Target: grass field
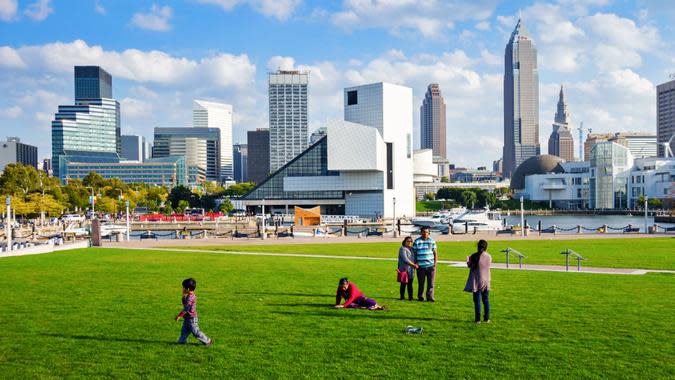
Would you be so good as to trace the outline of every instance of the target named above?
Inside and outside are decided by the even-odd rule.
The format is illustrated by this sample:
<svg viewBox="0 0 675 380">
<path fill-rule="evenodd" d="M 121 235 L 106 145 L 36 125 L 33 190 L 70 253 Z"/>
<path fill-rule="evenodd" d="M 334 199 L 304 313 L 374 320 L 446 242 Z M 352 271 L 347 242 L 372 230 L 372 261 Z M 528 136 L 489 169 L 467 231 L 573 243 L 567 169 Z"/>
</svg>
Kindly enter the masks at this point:
<svg viewBox="0 0 675 380">
<path fill-rule="evenodd" d="M 437 303 L 399 301 L 393 262 L 335 259 L 223 255 L 215 253 L 91 249 L 0 259 L 0 285 L 5 291 L 5 312 L 0 314 L 0 370 L 3 378 L 66 377 L 259 378 L 263 377 L 356 378 L 360 377 L 489 378 L 497 377 L 674 378 L 675 276 L 667 274 L 631 276 L 493 270 L 492 325 L 474 325 L 470 295 L 462 292 L 467 270 L 440 266 L 437 277 Z M 200 326 L 215 342 L 212 347 L 174 345 L 181 325 L 172 318 L 180 309 L 180 282 L 189 275 L 198 279 Z M 337 279 L 346 274 L 369 296 L 390 307 L 386 312 L 332 309 Z M 425 328 L 423 335 L 406 335 L 402 331 L 408 324 Z"/>
<path fill-rule="evenodd" d="M 675 270 L 675 238 L 664 238 L 636 239 L 597 239 L 575 240 L 530 240 L 508 241 L 490 240 L 488 251 L 492 254 L 493 262 L 505 262 L 505 255 L 499 251 L 510 247 L 519 251 L 528 257 L 523 262 L 529 264 L 564 265 L 565 257 L 559 253 L 569 248 L 579 253 L 587 259 L 581 266 L 612 268 L 660 269 Z M 341 243 L 337 237 L 334 244 L 270 245 L 199 247 L 191 247 L 195 249 L 208 250 L 241 251 L 283 253 L 321 254 L 349 256 L 388 257 L 397 258 L 400 243 Z M 464 241 L 460 242 L 438 242 L 439 260 L 462 261 L 476 249 L 476 242 Z M 517 262 L 517 259 L 511 258 L 511 262 Z M 377 237 L 371 239 L 377 242 Z"/>
</svg>

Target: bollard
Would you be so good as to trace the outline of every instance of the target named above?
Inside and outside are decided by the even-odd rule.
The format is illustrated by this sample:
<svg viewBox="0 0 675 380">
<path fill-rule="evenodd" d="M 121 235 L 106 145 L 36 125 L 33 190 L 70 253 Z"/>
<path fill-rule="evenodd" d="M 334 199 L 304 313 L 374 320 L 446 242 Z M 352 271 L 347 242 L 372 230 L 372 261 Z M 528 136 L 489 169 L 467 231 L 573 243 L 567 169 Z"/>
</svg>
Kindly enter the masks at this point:
<svg viewBox="0 0 675 380">
<path fill-rule="evenodd" d="M 582 233 L 582 229 L 581 225 L 577 225 L 577 234 L 581 234 Z"/>
<path fill-rule="evenodd" d="M 539 235 L 541 235 L 541 220 L 539 220 L 538 223 L 538 227 Z"/>
<path fill-rule="evenodd" d="M 556 235 L 556 225 L 552 225 L 553 233 L 553 235 Z"/>
</svg>

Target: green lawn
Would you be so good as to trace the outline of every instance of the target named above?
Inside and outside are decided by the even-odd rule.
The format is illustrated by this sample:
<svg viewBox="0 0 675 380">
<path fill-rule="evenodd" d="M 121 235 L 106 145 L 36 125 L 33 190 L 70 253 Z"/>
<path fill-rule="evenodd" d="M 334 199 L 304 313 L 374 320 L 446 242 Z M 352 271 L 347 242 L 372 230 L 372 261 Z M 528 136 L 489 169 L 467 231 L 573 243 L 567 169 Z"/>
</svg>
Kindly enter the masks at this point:
<svg viewBox="0 0 675 380">
<path fill-rule="evenodd" d="M 488 250 L 492 255 L 494 262 L 505 262 L 505 255 L 499 251 L 510 247 L 519 251 L 528 257 L 524 262 L 531 264 L 564 265 L 565 257 L 559 253 L 569 248 L 580 254 L 587 259 L 581 266 L 588 266 L 610 268 L 626 268 L 675 270 L 675 238 L 636 238 L 634 239 L 612 239 L 508 241 L 490 240 Z M 192 249 L 209 250 L 242 251 L 283 253 L 318 254 L 350 256 L 387 257 L 397 258 L 400 243 L 340 243 L 337 237 L 334 244 L 277 245 L 200 247 L 192 247 Z M 465 242 L 439 242 L 439 256 L 440 260 L 464 261 L 467 255 L 475 251 L 476 242 Z M 377 241 L 377 238 L 368 238 L 372 241 Z M 513 257 L 510 262 L 518 262 Z"/>
<path fill-rule="evenodd" d="M 493 270 L 492 325 L 474 325 L 470 295 L 462 292 L 467 270 L 440 266 L 437 278 L 437 303 L 399 302 L 393 262 L 312 258 L 245 256 L 193 252 L 127 251 L 120 249 L 88 249 L 41 255 L 0 259 L 0 285 L 5 291 L 5 312 L 0 314 L 0 369 L 3 378 L 65 377 L 242 378 L 353 378 L 357 377 L 492 378 L 497 377 L 540 378 L 674 378 L 675 276 L 667 274 L 635 276 Z M 181 325 L 172 318 L 180 309 L 180 282 L 189 275 L 198 279 L 200 326 L 216 343 L 211 347 L 174 345 Z M 387 312 L 331 309 L 338 278 L 346 274 L 369 296 L 391 307 Z M 408 324 L 425 328 L 424 335 L 406 335 L 402 331 Z"/>
</svg>

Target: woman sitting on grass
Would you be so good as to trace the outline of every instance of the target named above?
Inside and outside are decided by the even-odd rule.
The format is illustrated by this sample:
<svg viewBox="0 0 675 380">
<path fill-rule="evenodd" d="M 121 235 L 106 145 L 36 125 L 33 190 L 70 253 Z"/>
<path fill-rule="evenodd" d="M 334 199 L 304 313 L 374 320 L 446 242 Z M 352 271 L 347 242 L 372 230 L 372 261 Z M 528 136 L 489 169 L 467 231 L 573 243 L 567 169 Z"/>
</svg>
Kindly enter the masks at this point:
<svg viewBox="0 0 675 380">
<path fill-rule="evenodd" d="M 347 278 L 340 278 L 337 290 L 335 308 L 365 308 L 369 310 L 385 310 L 384 306 L 379 306 L 375 300 L 365 297 L 355 284 L 351 282 L 349 282 Z M 346 299 L 345 300 L 344 304 L 340 304 L 342 298 Z"/>
</svg>

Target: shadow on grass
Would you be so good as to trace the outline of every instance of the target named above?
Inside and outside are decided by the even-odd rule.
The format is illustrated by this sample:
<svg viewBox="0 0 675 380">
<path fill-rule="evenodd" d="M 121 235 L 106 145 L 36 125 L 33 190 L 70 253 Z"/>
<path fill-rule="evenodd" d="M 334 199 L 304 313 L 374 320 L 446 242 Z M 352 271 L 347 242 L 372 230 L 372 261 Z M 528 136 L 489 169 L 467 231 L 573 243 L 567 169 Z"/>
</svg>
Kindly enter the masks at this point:
<svg viewBox="0 0 675 380">
<path fill-rule="evenodd" d="M 299 293 L 294 293 L 272 292 L 234 292 L 238 295 L 261 296 L 273 295 L 276 296 L 287 296 L 308 297 L 335 297 L 335 294 L 321 294 Z"/>
<path fill-rule="evenodd" d="M 163 345 L 170 345 L 172 346 L 177 345 L 175 341 L 165 341 L 145 339 L 119 338 L 82 335 L 52 334 L 54 333 L 42 333 L 38 335 L 50 337 L 61 338 L 65 339 L 86 340 L 102 341 L 111 342 L 134 343 L 156 344 Z M 198 343 L 194 343 L 197 345 L 202 345 Z"/>
<path fill-rule="evenodd" d="M 293 304 L 266 304 L 266 306 L 279 307 L 304 307 L 323 308 L 332 308 L 332 305 L 325 303 L 295 303 Z"/>
<path fill-rule="evenodd" d="M 321 312 L 302 312 L 280 311 L 273 311 L 270 313 L 285 315 L 299 315 L 306 316 L 310 314 L 323 317 L 344 318 L 365 318 L 380 319 L 401 320 L 408 321 L 412 320 L 419 321 L 430 321 L 453 322 L 466 322 L 464 320 L 449 318 L 436 318 L 422 317 L 400 316 L 391 315 L 386 311 L 360 310 L 362 311 L 353 310 L 335 309 L 322 305 L 330 310 L 328 310 Z"/>
</svg>

